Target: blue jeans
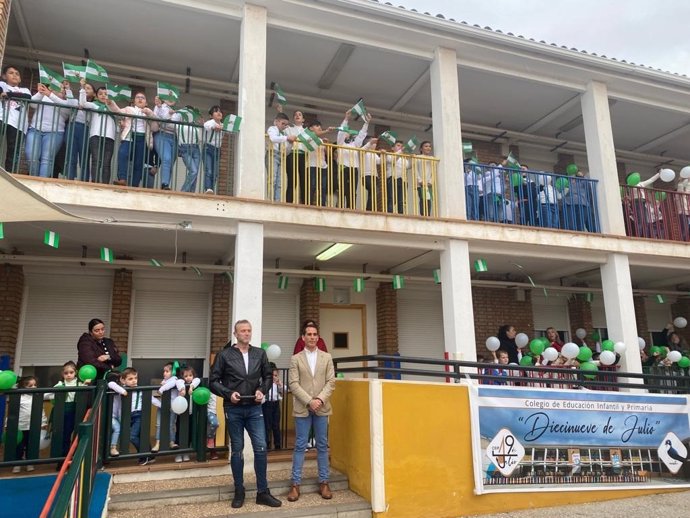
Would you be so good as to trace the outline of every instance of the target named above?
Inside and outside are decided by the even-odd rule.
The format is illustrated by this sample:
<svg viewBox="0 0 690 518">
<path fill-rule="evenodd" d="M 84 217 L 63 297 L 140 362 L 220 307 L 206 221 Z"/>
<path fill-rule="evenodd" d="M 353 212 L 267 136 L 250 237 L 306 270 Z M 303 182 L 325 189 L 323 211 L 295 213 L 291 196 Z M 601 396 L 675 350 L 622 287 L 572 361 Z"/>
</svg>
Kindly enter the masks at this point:
<svg viewBox="0 0 690 518">
<path fill-rule="evenodd" d="M 175 440 L 175 431 L 176 415 L 171 410 L 169 421 L 169 439 L 171 442 Z M 156 440 L 160 440 L 160 436 L 161 414 L 160 409 L 157 413 L 156 424 L 156 432 L 155 436 Z"/>
<path fill-rule="evenodd" d="M 552 228 L 559 228 L 558 208 L 556 204 L 552 203 L 541 203 L 540 206 L 540 219 L 541 227 Z"/>
<path fill-rule="evenodd" d="M 206 191 L 210 189 L 215 191 L 218 173 L 220 154 L 220 149 L 210 144 L 207 144 L 204 149 L 204 171 L 205 175 L 204 180 L 204 187 Z"/>
<path fill-rule="evenodd" d="M 484 212 L 486 221 L 497 222 L 504 222 L 505 218 L 505 213 L 504 208 L 505 208 L 503 196 L 495 193 L 488 193 L 483 196 L 483 200 L 485 204 Z"/>
<path fill-rule="evenodd" d="M 267 167 L 269 174 L 273 173 L 273 201 L 281 201 L 282 187 L 281 188 L 282 176 L 282 158 L 280 152 L 273 152 L 272 155 L 267 155 Z M 272 170 L 270 169 L 271 165 L 269 162 L 272 160 Z"/>
<path fill-rule="evenodd" d="M 153 136 L 154 147 L 160 158 L 161 186 L 170 186 L 172 170 L 177 156 L 177 137 L 172 133 L 160 131 Z"/>
<path fill-rule="evenodd" d="M 131 413 L 130 428 L 130 441 L 135 447 L 138 453 L 140 450 L 141 423 L 142 411 L 136 411 Z"/>
<path fill-rule="evenodd" d="M 81 179 L 85 181 L 89 180 L 88 161 L 88 127 L 83 123 L 73 122 L 68 125 L 67 133 L 68 145 L 66 152 L 67 156 L 67 163 L 66 167 L 68 179 L 73 180 L 77 177 L 77 165 L 79 164 L 82 173 Z"/>
<path fill-rule="evenodd" d="M 265 426 L 263 416 L 262 405 L 239 405 L 225 406 L 226 425 L 229 433 L 231 444 L 230 464 L 236 490 L 244 489 L 243 478 L 244 460 L 243 456 L 244 442 L 244 431 L 246 428 L 251 441 L 254 454 L 254 469 L 256 474 L 257 492 L 267 491 L 268 487 L 267 478 L 267 457 L 265 433 Z"/>
<path fill-rule="evenodd" d="M 110 442 L 110 446 L 118 446 L 121 431 L 121 427 L 120 418 L 114 417 L 114 415 L 111 419 L 111 426 L 112 432 Z"/>
<path fill-rule="evenodd" d="M 26 143 L 25 150 L 29 167 L 29 171 L 32 176 L 51 177 L 53 172 L 55 157 L 64 139 L 64 132 L 42 132 L 33 128 L 29 128 L 26 139 Z"/>
<path fill-rule="evenodd" d="M 187 170 L 185 181 L 181 189 L 184 192 L 192 192 L 196 191 L 197 178 L 200 164 L 200 150 L 198 144 L 181 144 L 179 148 L 182 158 Z"/>
<path fill-rule="evenodd" d="M 134 133 L 134 141 L 126 140 L 121 141 L 118 153 L 118 179 L 126 181 L 130 172 L 131 174 L 131 186 L 138 187 L 141 181 L 147 154 L 147 148 L 144 133 Z M 153 187 L 153 178 L 148 173 L 143 187 Z"/>
<path fill-rule="evenodd" d="M 217 428 L 219 427 L 219 423 L 217 415 L 208 411 L 207 416 L 207 438 L 211 439 L 215 439 Z"/>
<path fill-rule="evenodd" d="M 476 221 L 480 219 L 479 208 L 479 189 L 477 185 L 466 185 L 465 188 L 466 214 L 468 220 L 472 220 Z"/>
<path fill-rule="evenodd" d="M 295 417 L 295 429 L 296 433 L 295 446 L 293 455 L 292 478 L 293 484 L 300 484 L 301 482 L 304 458 L 309 436 L 310 429 L 313 428 L 317 449 L 317 461 L 319 482 L 325 482 L 329 480 L 328 439 L 328 416 L 318 416 L 310 412 L 309 417 Z"/>
</svg>

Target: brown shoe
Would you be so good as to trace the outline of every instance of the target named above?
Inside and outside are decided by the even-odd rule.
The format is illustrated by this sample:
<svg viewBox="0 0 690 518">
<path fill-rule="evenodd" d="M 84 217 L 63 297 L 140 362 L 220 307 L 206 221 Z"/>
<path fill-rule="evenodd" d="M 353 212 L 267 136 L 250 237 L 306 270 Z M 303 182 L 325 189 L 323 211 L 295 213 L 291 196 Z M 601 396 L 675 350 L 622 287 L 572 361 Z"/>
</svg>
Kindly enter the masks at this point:
<svg viewBox="0 0 690 518">
<path fill-rule="evenodd" d="M 333 495 L 330 489 L 328 482 L 321 482 L 319 485 L 319 493 L 323 499 L 331 499 Z"/>
<path fill-rule="evenodd" d="M 294 502 L 298 500 L 300 495 L 300 492 L 299 485 L 295 484 L 293 484 L 287 496 L 287 500 L 290 502 Z"/>
<path fill-rule="evenodd" d="M 113 182 L 114 185 L 123 186 L 127 186 L 127 181 L 125 180 L 118 179 Z"/>
</svg>

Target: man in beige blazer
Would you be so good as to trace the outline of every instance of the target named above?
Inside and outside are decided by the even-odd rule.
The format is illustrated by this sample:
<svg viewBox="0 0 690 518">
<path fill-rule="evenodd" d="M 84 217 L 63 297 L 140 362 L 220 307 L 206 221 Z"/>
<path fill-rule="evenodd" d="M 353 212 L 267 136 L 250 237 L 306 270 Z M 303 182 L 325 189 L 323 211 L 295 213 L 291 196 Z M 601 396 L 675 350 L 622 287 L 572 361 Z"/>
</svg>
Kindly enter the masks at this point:
<svg viewBox="0 0 690 518">
<path fill-rule="evenodd" d="M 319 494 L 325 499 L 332 499 L 332 493 L 328 484 L 329 476 L 328 441 L 328 417 L 332 412 L 330 397 L 334 390 L 336 377 L 331 355 L 318 349 L 317 344 L 319 337 L 317 325 L 310 323 L 304 327 L 302 337 L 305 343 L 305 349 L 291 358 L 288 381 L 290 390 L 293 395 L 293 414 L 295 418 L 296 439 L 293 456 L 292 477 L 292 486 L 287 498 L 291 502 L 297 501 L 300 495 L 300 487 L 304 458 L 310 429 L 313 428 L 316 441 L 319 482 Z"/>
</svg>

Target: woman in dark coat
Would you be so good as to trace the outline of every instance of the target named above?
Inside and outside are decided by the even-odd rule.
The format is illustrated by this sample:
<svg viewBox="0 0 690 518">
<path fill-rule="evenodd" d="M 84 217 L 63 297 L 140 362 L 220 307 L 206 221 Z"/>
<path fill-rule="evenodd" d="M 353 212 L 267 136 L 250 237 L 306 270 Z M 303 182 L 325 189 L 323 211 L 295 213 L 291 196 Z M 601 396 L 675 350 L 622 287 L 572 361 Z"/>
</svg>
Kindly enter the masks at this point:
<svg viewBox="0 0 690 518">
<path fill-rule="evenodd" d="M 516 344 L 515 339 L 517 332 L 514 326 L 510 325 L 504 325 L 499 328 L 497 335 L 500 342 L 500 349 L 506 351 L 509 356 L 509 363 L 519 364 L 518 352 L 518 348 Z"/>
<path fill-rule="evenodd" d="M 98 319 L 92 319 L 88 324 L 89 332 L 82 334 L 78 341 L 78 358 L 77 367 L 78 369 L 87 364 L 95 367 L 97 371 L 97 375 L 96 379 L 101 379 L 107 371 L 113 370 L 121 365 L 122 360 L 115 344 L 111 339 L 105 337 L 105 326 L 102 320 Z"/>
</svg>

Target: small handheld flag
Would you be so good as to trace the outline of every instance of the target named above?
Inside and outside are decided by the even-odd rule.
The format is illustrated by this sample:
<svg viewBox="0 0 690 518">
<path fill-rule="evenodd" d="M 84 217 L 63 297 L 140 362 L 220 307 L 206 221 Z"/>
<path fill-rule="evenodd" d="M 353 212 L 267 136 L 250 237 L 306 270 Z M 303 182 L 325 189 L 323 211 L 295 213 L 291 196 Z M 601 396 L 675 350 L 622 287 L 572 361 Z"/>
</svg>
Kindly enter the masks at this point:
<svg viewBox="0 0 690 518">
<path fill-rule="evenodd" d="M 487 263 L 485 259 L 476 259 L 474 263 L 474 268 L 476 272 L 484 272 L 488 271 L 488 268 Z"/>
<path fill-rule="evenodd" d="M 193 122 L 201 117 L 201 112 L 196 108 L 191 106 L 187 106 L 176 111 L 176 113 L 180 115 L 183 121 L 189 123 Z"/>
<path fill-rule="evenodd" d="M 516 169 L 520 169 L 521 166 L 518 160 L 513 156 L 511 151 L 507 157 L 506 160 L 507 163 L 509 168 Z"/>
<path fill-rule="evenodd" d="M 405 284 L 404 277 L 401 275 L 394 275 L 392 281 L 392 286 L 394 290 L 399 290 L 403 288 L 404 288 Z"/>
<path fill-rule="evenodd" d="M 155 267 L 161 267 L 163 266 L 162 263 L 157 260 L 153 258 L 151 259 L 150 260 L 150 264 Z"/>
<path fill-rule="evenodd" d="M 278 83 L 273 83 L 273 89 L 277 102 L 282 105 L 286 105 L 288 101 L 285 95 L 285 94 L 281 88 Z"/>
<path fill-rule="evenodd" d="M 365 287 L 365 279 L 363 278 L 355 278 L 353 281 L 353 288 L 355 292 L 360 293 L 364 291 Z"/>
<path fill-rule="evenodd" d="M 318 146 L 324 145 L 322 139 L 315 133 L 308 129 L 303 130 L 296 138 L 312 153 Z"/>
<path fill-rule="evenodd" d="M 85 68 L 85 73 L 86 79 L 94 81 L 102 82 L 104 83 L 108 81 L 108 74 L 105 68 L 99 65 L 93 60 L 89 59 Z"/>
<path fill-rule="evenodd" d="M 407 153 L 414 153 L 414 152 L 417 148 L 419 144 L 419 142 L 416 136 L 412 136 L 407 142 L 404 147 L 404 151 Z"/>
<path fill-rule="evenodd" d="M 238 132 L 243 118 L 237 115 L 229 114 L 223 119 L 223 130 L 226 131 L 235 133 Z"/>
<path fill-rule="evenodd" d="M 434 269 L 433 272 L 433 276 L 435 284 L 441 284 L 441 270 L 439 269 Z"/>
<path fill-rule="evenodd" d="M 42 65 L 39 61 L 38 65 L 39 75 L 39 79 L 40 83 L 58 90 L 61 88 L 61 84 L 64 80 L 64 78 L 49 68 Z"/>
<path fill-rule="evenodd" d="M 314 279 L 314 291 L 318 292 L 319 293 L 325 292 L 326 288 L 326 279 L 322 277 L 318 277 Z"/>
<path fill-rule="evenodd" d="M 45 244 L 54 248 L 59 248 L 59 242 L 60 238 L 59 234 L 53 231 L 46 230 L 44 236 L 44 244 Z"/>
<path fill-rule="evenodd" d="M 279 275 L 278 278 L 278 289 L 283 290 L 287 290 L 289 281 L 289 277 L 283 275 Z"/>
<path fill-rule="evenodd" d="M 114 255 L 112 250 L 108 248 L 104 247 L 103 246 L 100 250 L 100 256 L 101 260 L 107 262 L 112 263 L 114 260 Z"/>
<path fill-rule="evenodd" d="M 657 294 L 656 296 L 656 300 L 659 304 L 663 304 L 665 303 L 665 299 L 664 298 L 661 294 Z"/>
<path fill-rule="evenodd" d="M 179 99 L 180 93 L 179 88 L 167 83 L 161 82 L 157 82 L 157 95 L 162 101 L 169 102 L 175 102 Z"/>
<path fill-rule="evenodd" d="M 63 62 L 63 72 L 65 79 L 73 83 L 79 83 L 81 78 L 85 78 L 85 72 L 86 66 L 72 65 Z"/>
<path fill-rule="evenodd" d="M 114 101 L 128 101 L 132 98 L 132 93 L 131 89 L 127 86 L 123 86 L 113 85 L 108 84 L 106 86 L 108 98 Z"/>
<path fill-rule="evenodd" d="M 472 142 L 467 141 L 463 141 L 462 144 L 462 150 L 464 154 L 471 154 L 473 150 L 473 146 Z"/>
<path fill-rule="evenodd" d="M 379 138 L 391 146 L 393 146 L 397 140 L 397 134 L 393 131 L 384 131 L 380 136 Z"/>
<path fill-rule="evenodd" d="M 341 132 L 347 133 L 348 135 L 353 136 L 358 135 L 359 131 L 352 129 L 351 129 L 347 126 L 341 126 L 336 128 L 336 131 Z"/>
<path fill-rule="evenodd" d="M 367 113 L 367 111 L 364 102 L 362 98 L 360 98 L 357 102 L 351 109 L 350 111 L 354 114 L 361 117 L 365 117 Z"/>
</svg>

